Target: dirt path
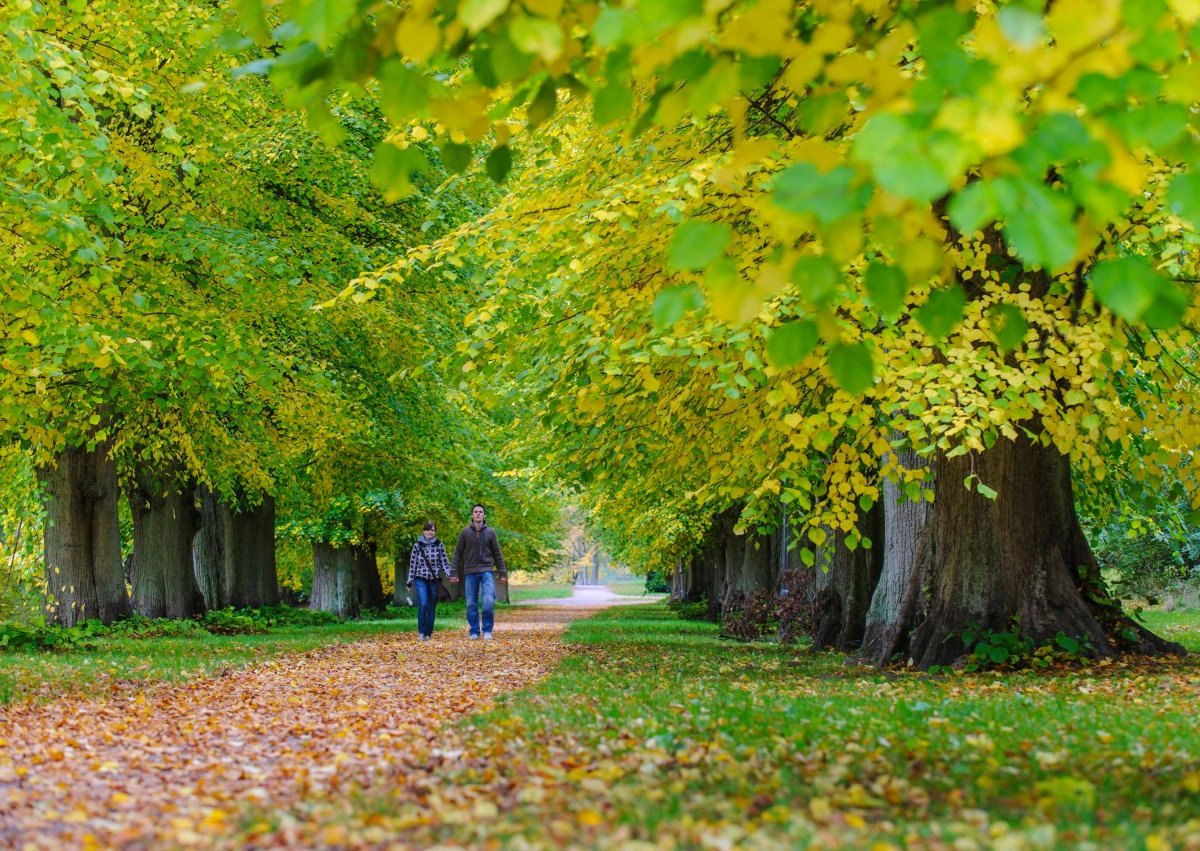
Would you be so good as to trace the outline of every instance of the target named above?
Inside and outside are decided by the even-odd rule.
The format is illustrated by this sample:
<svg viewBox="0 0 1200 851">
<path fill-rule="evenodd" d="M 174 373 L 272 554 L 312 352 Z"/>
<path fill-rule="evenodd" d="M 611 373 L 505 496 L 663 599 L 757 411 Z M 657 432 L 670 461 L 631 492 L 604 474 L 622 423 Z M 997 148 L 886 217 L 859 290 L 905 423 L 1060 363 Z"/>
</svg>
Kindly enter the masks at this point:
<svg viewBox="0 0 1200 851">
<path fill-rule="evenodd" d="M 508 610 L 498 622 L 495 641 L 468 641 L 462 631 L 437 633 L 432 642 L 419 642 L 413 633 L 398 633 L 282 658 L 219 676 L 96 700 L 65 699 L 47 705 L 0 707 L 0 847 L 174 847 L 218 845 L 248 807 L 269 811 L 285 810 L 307 796 L 348 795 L 363 787 L 392 782 L 438 760 L 439 728 L 487 707 L 497 695 L 523 687 L 545 676 L 566 651 L 558 637 L 567 622 L 584 614 L 581 609 L 521 607 Z"/>
</svg>

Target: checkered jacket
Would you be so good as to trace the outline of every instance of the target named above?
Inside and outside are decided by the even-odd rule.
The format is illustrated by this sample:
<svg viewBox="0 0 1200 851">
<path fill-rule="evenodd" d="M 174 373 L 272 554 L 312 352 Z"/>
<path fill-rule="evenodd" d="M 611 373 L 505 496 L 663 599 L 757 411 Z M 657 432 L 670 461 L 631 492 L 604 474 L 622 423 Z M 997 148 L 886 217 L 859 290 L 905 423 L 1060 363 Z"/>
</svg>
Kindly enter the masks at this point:
<svg viewBox="0 0 1200 851">
<path fill-rule="evenodd" d="M 415 578 L 430 580 L 439 580 L 443 574 L 448 579 L 451 575 L 450 563 L 445 549 L 442 543 L 436 538 L 427 542 L 423 535 L 414 544 L 410 557 L 407 584 L 411 584 Z"/>
</svg>

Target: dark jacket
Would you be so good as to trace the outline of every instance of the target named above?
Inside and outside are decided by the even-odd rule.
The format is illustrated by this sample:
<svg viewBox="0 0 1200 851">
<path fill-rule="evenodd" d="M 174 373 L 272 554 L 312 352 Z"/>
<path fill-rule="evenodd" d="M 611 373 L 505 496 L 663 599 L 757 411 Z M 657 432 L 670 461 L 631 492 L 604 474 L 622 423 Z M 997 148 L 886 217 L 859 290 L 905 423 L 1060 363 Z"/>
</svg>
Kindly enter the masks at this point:
<svg viewBox="0 0 1200 851">
<path fill-rule="evenodd" d="M 407 584 L 411 584 L 415 578 L 437 581 L 444 574 L 448 579 L 451 575 L 450 567 L 444 546 L 436 537 L 428 542 L 422 534 L 414 544 L 410 557 Z"/>
<path fill-rule="evenodd" d="M 456 570 L 461 565 L 464 569 L 464 575 L 477 574 L 497 570 L 499 579 L 507 580 L 507 568 L 500 549 L 495 531 L 485 523 L 481 529 L 477 530 L 470 524 L 460 532 L 453 556 L 453 566 Z"/>
</svg>

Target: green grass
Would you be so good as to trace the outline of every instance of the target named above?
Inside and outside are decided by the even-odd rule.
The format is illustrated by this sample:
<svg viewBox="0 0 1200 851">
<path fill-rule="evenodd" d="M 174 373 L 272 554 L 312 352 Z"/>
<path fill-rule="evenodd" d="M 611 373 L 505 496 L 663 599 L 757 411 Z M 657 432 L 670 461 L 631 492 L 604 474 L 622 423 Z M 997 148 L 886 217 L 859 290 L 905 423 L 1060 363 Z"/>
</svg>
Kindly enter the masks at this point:
<svg viewBox="0 0 1200 851">
<path fill-rule="evenodd" d="M 1159 610 L 1142 611 L 1140 620 L 1150 630 L 1163 637 L 1182 644 L 1189 651 L 1200 652 L 1200 610 L 1166 612 Z"/>
<path fill-rule="evenodd" d="M 625 596 L 642 596 L 646 594 L 645 580 L 631 580 L 625 581 L 613 582 L 608 584 L 609 589 L 615 594 Z"/>
<path fill-rule="evenodd" d="M 682 620 L 662 606 L 610 609 L 570 627 L 566 638 L 580 647 L 547 681 L 470 723 L 524 743 L 493 761 L 510 761 L 516 786 L 529 782 L 520 764 L 560 761 L 580 776 L 597 778 L 585 796 L 575 787 L 552 803 L 509 810 L 488 832 L 499 839 L 542 835 L 547 810 L 579 814 L 584 807 L 602 812 L 607 836 L 662 843 L 670 836 L 686 845 L 728 829 L 770 845 L 847 843 L 853 848 L 879 839 L 899 848 L 912 842 L 991 842 L 1012 833 L 1015 847 L 1069 847 L 1093 841 L 1103 847 L 1141 847 L 1160 830 L 1175 843 L 1200 840 L 1200 726 L 1195 723 L 1200 667 L 1194 659 L 1123 663 L 1050 671 L 937 676 L 848 665 L 841 654 L 812 654 L 768 643 L 740 644 L 720 639 L 712 624 Z M 1156 614 L 1153 626 L 1194 648 L 1200 640 L 1200 617 Z"/>
<path fill-rule="evenodd" d="M 572 586 L 559 583 L 535 583 L 537 584 L 519 585 L 510 584 L 509 588 L 510 600 L 514 603 L 536 599 L 569 598 L 572 594 Z"/>
</svg>

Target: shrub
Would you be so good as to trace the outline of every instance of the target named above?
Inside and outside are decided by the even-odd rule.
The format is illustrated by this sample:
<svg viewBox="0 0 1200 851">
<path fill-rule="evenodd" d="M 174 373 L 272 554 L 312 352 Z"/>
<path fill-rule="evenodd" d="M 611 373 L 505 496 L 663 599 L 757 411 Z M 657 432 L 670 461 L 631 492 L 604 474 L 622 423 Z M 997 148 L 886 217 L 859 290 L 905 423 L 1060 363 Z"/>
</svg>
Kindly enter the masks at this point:
<svg viewBox="0 0 1200 851">
<path fill-rule="evenodd" d="M 646 579 L 645 586 L 647 593 L 665 593 L 670 590 L 666 575 L 663 571 L 659 571 L 655 570 L 648 573 Z"/>
<path fill-rule="evenodd" d="M 750 596 L 735 595 L 728 601 L 722 618 L 721 634 L 727 637 L 745 641 L 751 641 L 777 637 L 779 632 L 781 602 L 777 595 L 771 592 L 758 592 Z"/>
</svg>

